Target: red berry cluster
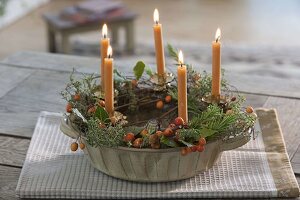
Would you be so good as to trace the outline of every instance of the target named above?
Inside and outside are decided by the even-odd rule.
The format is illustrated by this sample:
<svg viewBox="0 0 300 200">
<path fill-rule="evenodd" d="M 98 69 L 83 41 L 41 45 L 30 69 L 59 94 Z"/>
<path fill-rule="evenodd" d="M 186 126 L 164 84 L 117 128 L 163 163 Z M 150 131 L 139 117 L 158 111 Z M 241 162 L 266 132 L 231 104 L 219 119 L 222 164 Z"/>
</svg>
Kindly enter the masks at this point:
<svg viewBox="0 0 300 200">
<path fill-rule="evenodd" d="M 160 140 L 161 137 L 163 136 L 171 138 L 174 138 L 177 142 L 179 138 L 177 138 L 176 131 L 177 130 L 186 126 L 183 119 L 181 117 L 177 117 L 174 121 L 173 123 L 169 124 L 169 126 L 163 130 L 157 130 L 153 133 L 149 133 L 147 129 L 143 129 L 139 134 L 135 135 L 134 134 L 130 132 L 125 135 L 124 134 L 123 141 L 127 143 L 131 143 L 133 147 L 137 148 L 141 148 L 143 143 L 143 139 L 147 137 L 149 138 L 149 145 L 151 148 L 158 149 L 161 147 Z"/>
<path fill-rule="evenodd" d="M 201 137 L 199 140 L 197 145 L 189 146 L 190 147 L 185 147 L 181 149 L 181 155 L 185 156 L 186 155 L 189 153 L 194 152 L 201 152 L 205 150 L 206 141 L 205 138 Z"/>
<path fill-rule="evenodd" d="M 72 113 L 72 109 L 75 108 L 76 108 L 76 104 L 82 100 L 80 99 L 82 99 L 80 94 L 79 93 L 75 93 L 77 94 L 72 95 L 72 100 L 69 100 L 71 101 L 67 103 L 66 108 L 66 112 L 68 113 Z M 99 100 L 94 104 L 88 105 L 87 108 L 87 112 L 89 115 L 93 115 L 96 111 L 97 107 L 105 107 L 105 101 L 103 100 Z"/>
<path fill-rule="evenodd" d="M 149 133 L 147 129 L 143 129 L 140 133 L 136 134 L 130 132 L 125 135 L 124 134 L 123 141 L 127 143 L 128 143 L 135 148 L 142 148 L 143 142 L 144 139 L 148 137 L 149 141 L 149 145 L 145 145 L 148 146 L 154 149 L 158 149 L 161 147 L 160 138 L 163 136 L 168 138 L 179 144 L 183 145 L 182 144 L 179 137 L 178 130 L 182 129 L 183 128 L 188 128 L 187 125 L 181 117 L 177 117 L 173 122 L 168 125 L 168 127 L 162 130 L 157 130 L 153 133 Z M 185 155 L 190 152 L 196 152 L 196 151 L 200 152 L 204 151 L 204 146 L 206 142 L 205 138 L 200 138 L 197 144 L 189 147 L 182 148 L 181 153 L 183 155 Z"/>
</svg>

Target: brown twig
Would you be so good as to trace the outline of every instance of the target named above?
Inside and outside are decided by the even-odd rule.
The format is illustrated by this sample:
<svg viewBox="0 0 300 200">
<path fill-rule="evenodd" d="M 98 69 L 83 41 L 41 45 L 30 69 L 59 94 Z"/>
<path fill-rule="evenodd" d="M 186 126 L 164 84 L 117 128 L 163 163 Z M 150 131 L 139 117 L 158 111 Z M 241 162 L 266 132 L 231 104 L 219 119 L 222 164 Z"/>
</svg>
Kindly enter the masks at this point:
<svg viewBox="0 0 300 200">
<path fill-rule="evenodd" d="M 134 123 L 129 123 L 128 126 L 131 125 L 129 126 L 134 125 L 135 125 L 147 122 L 150 120 L 141 120 L 143 121 L 132 122 Z"/>
<path fill-rule="evenodd" d="M 166 112 L 161 116 L 160 115 L 159 119 L 162 119 L 166 116 L 174 111 L 178 108 L 176 105 L 175 107 Z"/>
<path fill-rule="evenodd" d="M 161 99 L 154 99 L 156 100 L 146 101 L 140 101 L 142 102 L 138 101 L 138 105 L 141 106 L 156 102 Z M 128 104 L 124 104 L 115 108 L 117 110 L 121 108 L 123 108 L 133 104 L 134 103 L 126 103 Z"/>
<path fill-rule="evenodd" d="M 173 108 L 166 112 L 158 118 L 159 120 L 163 119 L 163 118 L 177 109 L 177 106 Z M 131 123 L 130 123 L 126 126 L 130 126 L 144 123 L 150 121 L 148 120 L 141 120 L 143 121 L 138 121 Z"/>
</svg>

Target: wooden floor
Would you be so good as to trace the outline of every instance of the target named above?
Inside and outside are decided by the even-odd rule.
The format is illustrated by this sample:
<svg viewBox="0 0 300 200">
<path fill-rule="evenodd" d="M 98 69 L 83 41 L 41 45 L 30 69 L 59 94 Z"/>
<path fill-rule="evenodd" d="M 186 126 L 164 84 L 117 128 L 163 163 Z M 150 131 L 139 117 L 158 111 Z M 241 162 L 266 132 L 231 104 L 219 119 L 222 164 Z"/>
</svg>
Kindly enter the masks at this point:
<svg viewBox="0 0 300 200">
<path fill-rule="evenodd" d="M 74 67 L 80 72 L 97 72 L 99 69 L 99 59 L 72 56 L 58 55 L 45 53 L 23 52 L 19 52 L 3 60 L 0 64 L 0 172 L 0 199 L 16 199 L 15 194 L 15 190 L 17 183 L 30 141 L 36 121 L 40 111 L 64 112 L 65 103 L 61 98 L 59 94 L 68 80 L 70 73 Z M 241 88 L 242 88 L 247 98 L 246 104 L 256 107 L 276 108 L 279 115 L 279 120 L 282 128 L 287 149 L 292 165 L 299 184 L 300 182 L 300 139 L 299 135 L 300 125 L 300 98 L 299 91 L 290 92 L 286 92 L 287 88 L 293 88 L 293 84 L 300 85 L 300 80 L 293 83 L 287 82 L 283 79 L 265 76 L 265 79 L 260 78 L 250 77 L 233 69 L 228 78 Z M 127 63 L 134 62 L 129 58 L 117 60 L 116 66 L 125 72 L 131 70 Z M 274 84 L 279 86 L 274 89 Z M 272 85 L 268 84 L 272 80 Z"/>
</svg>

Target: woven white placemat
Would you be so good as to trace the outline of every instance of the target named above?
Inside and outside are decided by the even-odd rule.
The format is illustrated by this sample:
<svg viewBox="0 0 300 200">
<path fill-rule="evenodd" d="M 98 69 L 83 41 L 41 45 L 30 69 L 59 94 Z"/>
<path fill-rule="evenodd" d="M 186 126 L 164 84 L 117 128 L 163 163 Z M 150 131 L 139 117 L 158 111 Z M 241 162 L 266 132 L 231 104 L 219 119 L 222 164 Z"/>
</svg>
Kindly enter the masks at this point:
<svg viewBox="0 0 300 200">
<path fill-rule="evenodd" d="M 71 152 L 70 145 L 73 140 L 61 133 L 59 128 L 62 115 L 57 113 L 42 112 L 38 120 L 24 164 L 20 177 L 16 191 L 18 197 L 23 198 L 67 198 L 71 199 L 114 198 L 167 198 L 234 197 L 238 198 L 243 197 L 277 197 L 277 190 L 269 166 L 261 135 L 255 140 L 251 141 L 246 145 L 235 150 L 224 152 L 219 162 L 211 169 L 192 178 L 180 181 L 165 183 L 140 183 L 124 181 L 119 179 L 113 178 L 94 169 L 90 164 L 87 157 L 81 151 Z M 257 123 L 256 130 L 261 129 Z"/>
</svg>

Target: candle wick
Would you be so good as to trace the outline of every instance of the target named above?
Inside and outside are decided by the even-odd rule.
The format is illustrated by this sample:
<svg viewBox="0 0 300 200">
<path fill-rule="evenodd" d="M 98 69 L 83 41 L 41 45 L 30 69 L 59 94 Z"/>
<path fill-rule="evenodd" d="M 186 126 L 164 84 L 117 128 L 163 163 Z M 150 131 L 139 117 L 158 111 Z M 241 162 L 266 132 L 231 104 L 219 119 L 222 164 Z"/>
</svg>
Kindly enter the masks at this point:
<svg viewBox="0 0 300 200">
<path fill-rule="evenodd" d="M 104 33 L 103 38 L 106 39 L 107 37 L 106 33 L 105 35 Z"/>
<path fill-rule="evenodd" d="M 155 24 L 158 25 L 158 20 L 157 21 L 156 19 Z"/>
<path fill-rule="evenodd" d="M 109 60 L 111 57 L 110 53 L 108 56 Z"/>
</svg>

